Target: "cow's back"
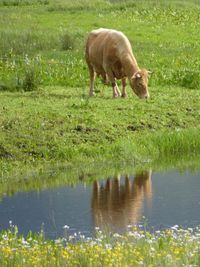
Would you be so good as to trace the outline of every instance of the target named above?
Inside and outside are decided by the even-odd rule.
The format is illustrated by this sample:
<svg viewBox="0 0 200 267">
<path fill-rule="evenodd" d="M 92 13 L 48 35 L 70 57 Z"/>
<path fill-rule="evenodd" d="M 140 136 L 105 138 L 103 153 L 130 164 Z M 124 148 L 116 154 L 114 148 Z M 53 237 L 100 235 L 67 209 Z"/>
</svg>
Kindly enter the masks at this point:
<svg viewBox="0 0 200 267">
<path fill-rule="evenodd" d="M 89 60 L 92 65 L 98 65 L 103 63 L 103 54 L 106 44 L 106 37 L 109 33 L 109 30 L 105 29 L 99 29 L 91 32 L 90 33 L 87 40 L 86 47 L 86 56 Z"/>
<path fill-rule="evenodd" d="M 102 29 L 95 30 L 90 33 L 87 40 L 86 45 L 86 58 L 93 66 L 97 68 L 105 64 L 105 61 L 117 57 L 119 60 L 123 55 L 125 53 L 132 53 L 131 47 L 129 42 L 126 36 L 122 33 L 114 30 L 106 29 L 100 28 Z"/>
</svg>

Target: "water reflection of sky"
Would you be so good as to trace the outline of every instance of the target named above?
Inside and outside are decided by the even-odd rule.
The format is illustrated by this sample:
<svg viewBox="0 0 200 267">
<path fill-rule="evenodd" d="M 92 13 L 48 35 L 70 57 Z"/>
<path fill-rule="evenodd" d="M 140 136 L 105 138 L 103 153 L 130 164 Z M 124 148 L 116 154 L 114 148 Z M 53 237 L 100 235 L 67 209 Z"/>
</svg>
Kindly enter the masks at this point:
<svg viewBox="0 0 200 267">
<path fill-rule="evenodd" d="M 0 203 L 0 229 L 8 228 L 10 219 L 19 227 L 19 231 L 26 234 L 30 230 L 37 233 L 43 227 L 47 237 L 53 238 L 63 235 L 63 225 L 69 225 L 71 233 L 79 231 L 89 236 L 95 226 L 106 228 L 111 228 L 120 231 L 128 224 L 142 223 L 142 215 L 146 217 L 149 226 L 154 227 L 155 229 L 167 227 L 177 224 L 186 227 L 191 227 L 200 224 L 200 172 L 193 173 L 187 172 L 181 174 L 177 172 L 156 173 L 148 171 L 135 175 L 120 175 L 98 182 L 94 182 L 91 186 L 85 187 L 82 183 L 74 187 L 65 187 L 37 192 L 21 192 L 11 197 L 4 197 Z"/>
</svg>

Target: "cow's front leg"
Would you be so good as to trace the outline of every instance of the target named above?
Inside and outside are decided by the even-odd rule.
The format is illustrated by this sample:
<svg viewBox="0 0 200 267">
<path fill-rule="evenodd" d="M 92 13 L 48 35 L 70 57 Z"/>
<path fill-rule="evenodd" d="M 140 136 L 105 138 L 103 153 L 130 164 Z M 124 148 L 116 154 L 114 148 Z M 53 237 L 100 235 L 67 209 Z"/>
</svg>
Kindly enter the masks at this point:
<svg viewBox="0 0 200 267">
<path fill-rule="evenodd" d="M 121 93 L 117 85 L 117 82 L 116 84 L 116 88 L 118 97 L 121 97 Z"/>
<path fill-rule="evenodd" d="M 113 83 L 112 81 L 113 94 L 113 98 L 120 97 L 121 95 L 121 93 L 115 80 Z"/>
<path fill-rule="evenodd" d="M 126 78 L 122 78 L 122 95 L 120 95 L 124 98 L 128 97 L 127 96 L 126 87 L 127 83 L 126 79 L 127 80 Z"/>
</svg>

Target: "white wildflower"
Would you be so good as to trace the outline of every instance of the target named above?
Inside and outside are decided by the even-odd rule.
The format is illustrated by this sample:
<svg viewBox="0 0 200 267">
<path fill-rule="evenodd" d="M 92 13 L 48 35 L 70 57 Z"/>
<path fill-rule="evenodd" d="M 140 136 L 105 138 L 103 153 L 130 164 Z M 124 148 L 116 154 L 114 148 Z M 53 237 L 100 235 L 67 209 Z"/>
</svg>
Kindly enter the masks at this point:
<svg viewBox="0 0 200 267">
<path fill-rule="evenodd" d="M 180 226 L 177 225 L 175 225 L 171 227 L 171 229 L 176 230 L 178 230 L 176 229 Z"/>
<path fill-rule="evenodd" d="M 64 229 L 68 229 L 71 228 L 67 225 L 64 225 L 63 228 Z"/>
</svg>

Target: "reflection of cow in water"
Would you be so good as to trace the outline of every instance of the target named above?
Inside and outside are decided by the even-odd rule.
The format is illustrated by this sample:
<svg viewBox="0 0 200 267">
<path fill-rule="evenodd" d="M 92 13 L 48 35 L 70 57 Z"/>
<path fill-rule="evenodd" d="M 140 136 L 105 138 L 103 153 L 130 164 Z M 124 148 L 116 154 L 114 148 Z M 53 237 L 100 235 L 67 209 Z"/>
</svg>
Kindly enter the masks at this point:
<svg viewBox="0 0 200 267">
<path fill-rule="evenodd" d="M 92 208 L 92 212 L 93 216 L 94 224 L 97 227 L 116 230 L 117 228 L 124 229 L 130 224 L 137 224 L 141 216 L 143 205 L 144 200 L 146 199 L 148 204 L 152 203 L 151 202 L 152 194 L 151 175 L 151 171 L 146 171 L 134 176 L 134 180 L 132 180 L 127 176 L 125 176 L 125 180 L 123 184 L 120 183 L 120 179 L 123 177 L 118 176 L 112 179 L 107 179 L 104 185 L 100 185 L 99 181 L 95 181 L 93 185 Z"/>
</svg>

